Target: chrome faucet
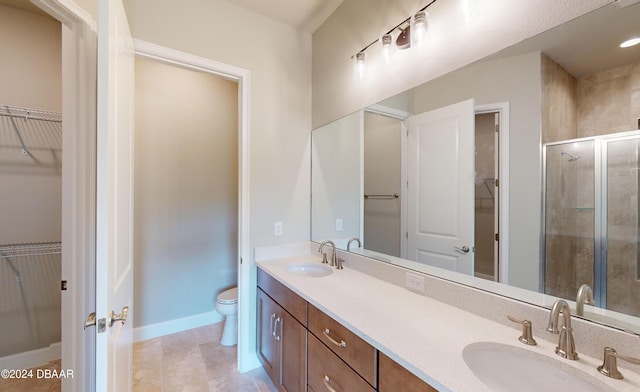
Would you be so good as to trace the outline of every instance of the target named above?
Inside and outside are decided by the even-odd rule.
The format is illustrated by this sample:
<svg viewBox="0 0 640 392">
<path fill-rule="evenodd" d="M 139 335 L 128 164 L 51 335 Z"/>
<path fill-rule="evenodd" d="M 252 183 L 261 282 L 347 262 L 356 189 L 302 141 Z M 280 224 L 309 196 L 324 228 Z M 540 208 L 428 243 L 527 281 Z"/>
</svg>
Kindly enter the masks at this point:
<svg viewBox="0 0 640 392">
<path fill-rule="evenodd" d="M 576 305 L 576 315 L 580 316 L 584 316 L 584 304 L 595 305 L 593 295 L 593 291 L 589 285 L 584 284 L 579 287 L 577 294 Z"/>
<path fill-rule="evenodd" d="M 328 263 L 326 253 L 322 252 L 324 246 L 328 244 L 332 246 L 332 250 L 331 261 L 330 265 L 332 266 L 336 266 L 337 264 L 336 248 L 334 243 L 333 242 L 329 240 L 325 240 L 320 244 L 318 252 L 322 253 L 323 255 L 323 259 L 322 263 Z"/>
<path fill-rule="evenodd" d="M 578 360 L 578 355 L 575 349 L 574 339 L 572 333 L 570 308 L 567 302 L 563 300 L 557 300 L 553 305 L 551 311 L 547 331 L 555 334 L 559 334 L 559 339 L 558 346 L 556 346 L 555 353 L 560 356 L 572 360 Z M 558 328 L 560 312 L 561 314 L 562 312 L 563 322 L 561 330 Z"/>
<path fill-rule="evenodd" d="M 358 244 L 358 248 L 360 248 L 362 246 L 360 241 L 359 238 L 354 237 L 350 239 L 349 240 L 347 244 L 347 251 L 350 251 L 350 246 L 353 241 L 356 241 Z"/>
</svg>

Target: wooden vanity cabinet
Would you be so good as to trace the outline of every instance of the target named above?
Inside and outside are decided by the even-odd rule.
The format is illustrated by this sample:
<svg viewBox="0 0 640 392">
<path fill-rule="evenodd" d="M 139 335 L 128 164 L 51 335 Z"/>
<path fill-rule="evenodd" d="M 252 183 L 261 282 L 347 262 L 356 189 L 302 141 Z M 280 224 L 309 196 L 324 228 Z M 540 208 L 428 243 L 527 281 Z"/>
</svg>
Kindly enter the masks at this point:
<svg viewBox="0 0 640 392">
<path fill-rule="evenodd" d="M 379 353 L 379 357 L 378 361 L 379 367 L 379 373 L 378 392 L 396 392 L 400 390 L 404 392 L 437 392 L 437 390 L 391 359 L 383 353 Z"/>
<path fill-rule="evenodd" d="M 375 392 L 375 388 L 368 384 L 364 379 L 323 344 L 313 334 L 309 334 L 308 341 L 308 383 L 310 391 L 344 391 Z"/>
<path fill-rule="evenodd" d="M 265 370 L 280 391 L 295 392 L 302 392 L 306 390 L 307 359 L 307 328 L 269 295 L 273 292 L 265 290 L 259 285 L 257 300 L 257 345 L 258 357 Z M 293 308 L 300 312 L 300 302 L 304 311 L 306 325 L 306 301 L 268 276 L 263 276 L 260 280 L 269 282 L 262 285 L 268 290 L 277 287 L 274 295 L 287 303 L 294 303 Z"/>
<path fill-rule="evenodd" d="M 367 381 L 371 386 L 376 387 L 377 353 L 376 349 L 342 325 L 311 304 L 308 304 L 308 330 L 320 341 L 360 375 L 363 379 Z M 311 350 L 309 352 L 311 356 Z"/>
<path fill-rule="evenodd" d="M 373 347 L 332 318 L 300 297 L 277 280 L 258 268 L 257 321 L 257 345 L 258 357 L 264 368 L 280 391 L 295 392 L 307 391 L 312 392 L 334 391 L 381 392 L 432 392 L 437 390 Z"/>
</svg>

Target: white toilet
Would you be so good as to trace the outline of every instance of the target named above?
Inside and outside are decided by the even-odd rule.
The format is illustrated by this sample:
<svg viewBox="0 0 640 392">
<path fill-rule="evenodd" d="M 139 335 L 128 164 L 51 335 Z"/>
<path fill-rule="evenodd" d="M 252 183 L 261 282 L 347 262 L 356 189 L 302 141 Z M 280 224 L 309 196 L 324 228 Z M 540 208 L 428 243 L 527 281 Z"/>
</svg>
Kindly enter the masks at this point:
<svg viewBox="0 0 640 392">
<path fill-rule="evenodd" d="M 226 317 L 225 323 L 220 342 L 221 345 L 226 346 L 232 346 L 237 344 L 237 322 L 238 300 L 238 290 L 236 286 L 232 288 L 224 291 L 219 294 L 216 299 L 216 309 L 218 312 Z"/>
</svg>

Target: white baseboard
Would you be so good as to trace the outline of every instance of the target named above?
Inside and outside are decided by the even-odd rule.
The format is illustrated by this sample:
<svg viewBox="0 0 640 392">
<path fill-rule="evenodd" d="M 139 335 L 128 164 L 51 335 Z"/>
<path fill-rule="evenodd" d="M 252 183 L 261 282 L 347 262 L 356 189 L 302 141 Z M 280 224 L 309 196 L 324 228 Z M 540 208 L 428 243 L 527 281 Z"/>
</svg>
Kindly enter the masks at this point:
<svg viewBox="0 0 640 392">
<path fill-rule="evenodd" d="M 0 369 L 27 369 L 46 364 L 51 361 L 61 358 L 61 343 L 57 342 L 52 344 L 48 347 L 15 354 L 3 357 L 0 357 Z"/>
<path fill-rule="evenodd" d="M 172 320 L 140 327 L 134 328 L 133 333 L 133 338 L 134 342 L 142 341 L 187 330 L 215 323 L 220 322 L 224 320 L 224 316 L 216 311 L 212 311 Z"/>
<path fill-rule="evenodd" d="M 255 351 L 248 355 L 245 355 L 245 357 L 243 361 L 239 362 L 238 367 L 238 369 L 240 373 L 244 373 L 253 370 L 262 366 Z"/>
</svg>

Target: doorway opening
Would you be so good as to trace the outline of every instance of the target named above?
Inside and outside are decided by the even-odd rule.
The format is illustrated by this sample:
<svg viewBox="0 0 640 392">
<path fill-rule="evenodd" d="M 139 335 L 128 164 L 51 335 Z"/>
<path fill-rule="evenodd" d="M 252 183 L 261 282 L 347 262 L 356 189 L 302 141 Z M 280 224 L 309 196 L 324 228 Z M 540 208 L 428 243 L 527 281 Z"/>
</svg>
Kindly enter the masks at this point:
<svg viewBox="0 0 640 392">
<path fill-rule="evenodd" d="M 62 32 L 61 23 L 31 4 L 0 1 L 0 31 L 3 36 L 13 37 L 5 46 L 6 55 L 0 63 L 0 80 L 3 88 L 0 92 L 0 179 L 3 185 L 0 189 L 0 198 L 3 202 L 0 229 L 0 285 L 3 289 L 0 301 L 0 368 L 13 369 L 26 369 L 51 364 L 59 370 L 62 347 L 62 297 L 61 293 L 62 253 L 62 158 L 62 143 Z M 0 380 L 0 389 L 9 382 L 7 387 L 30 388 L 23 380 Z"/>
<path fill-rule="evenodd" d="M 154 331 L 166 334 L 174 331 L 160 331 L 156 326 L 183 319 L 183 329 L 199 327 L 198 323 L 190 324 L 185 321 L 189 317 L 201 316 L 202 322 L 221 321 L 221 316 L 214 311 L 215 298 L 221 292 L 237 285 L 238 279 L 238 131 L 238 82 L 208 73 L 138 56 L 135 61 L 134 222 L 134 324 L 136 340 L 150 338 L 139 331 L 146 330 L 154 337 Z"/>
<path fill-rule="evenodd" d="M 254 369 L 258 363 L 255 351 L 255 301 L 256 289 L 252 263 L 248 262 L 251 252 L 249 238 L 249 197 L 249 132 L 250 72 L 246 70 L 139 40 L 135 40 L 135 52 L 138 57 L 149 59 L 190 70 L 219 76 L 227 80 L 237 83 L 237 99 L 235 105 L 237 109 L 237 191 L 236 228 L 235 233 L 237 252 L 233 261 L 233 268 L 237 269 L 238 305 L 238 344 L 237 348 L 238 368 L 240 372 Z M 215 303 L 215 298 L 208 298 L 211 308 Z"/>
<path fill-rule="evenodd" d="M 499 114 L 495 112 L 485 112 L 475 114 L 475 175 L 474 218 L 474 244 L 475 248 L 474 259 L 474 276 L 490 280 L 497 280 L 497 274 L 499 259 L 499 249 L 497 245 L 499 238 L 499 194 L 497 190 L 499 182 L 497 177 L 500 160 L 498 133 L 499 127 Z"/>
<path fill-rule="evenodd" d="M 499 103 L 475 106 L 475 184 L 474 207 L 474 276 L 503 283 L 508 283 L 508 236 L 509 202 L 508 198 L 509 180 L 509 102 Z"/>
</svg>

